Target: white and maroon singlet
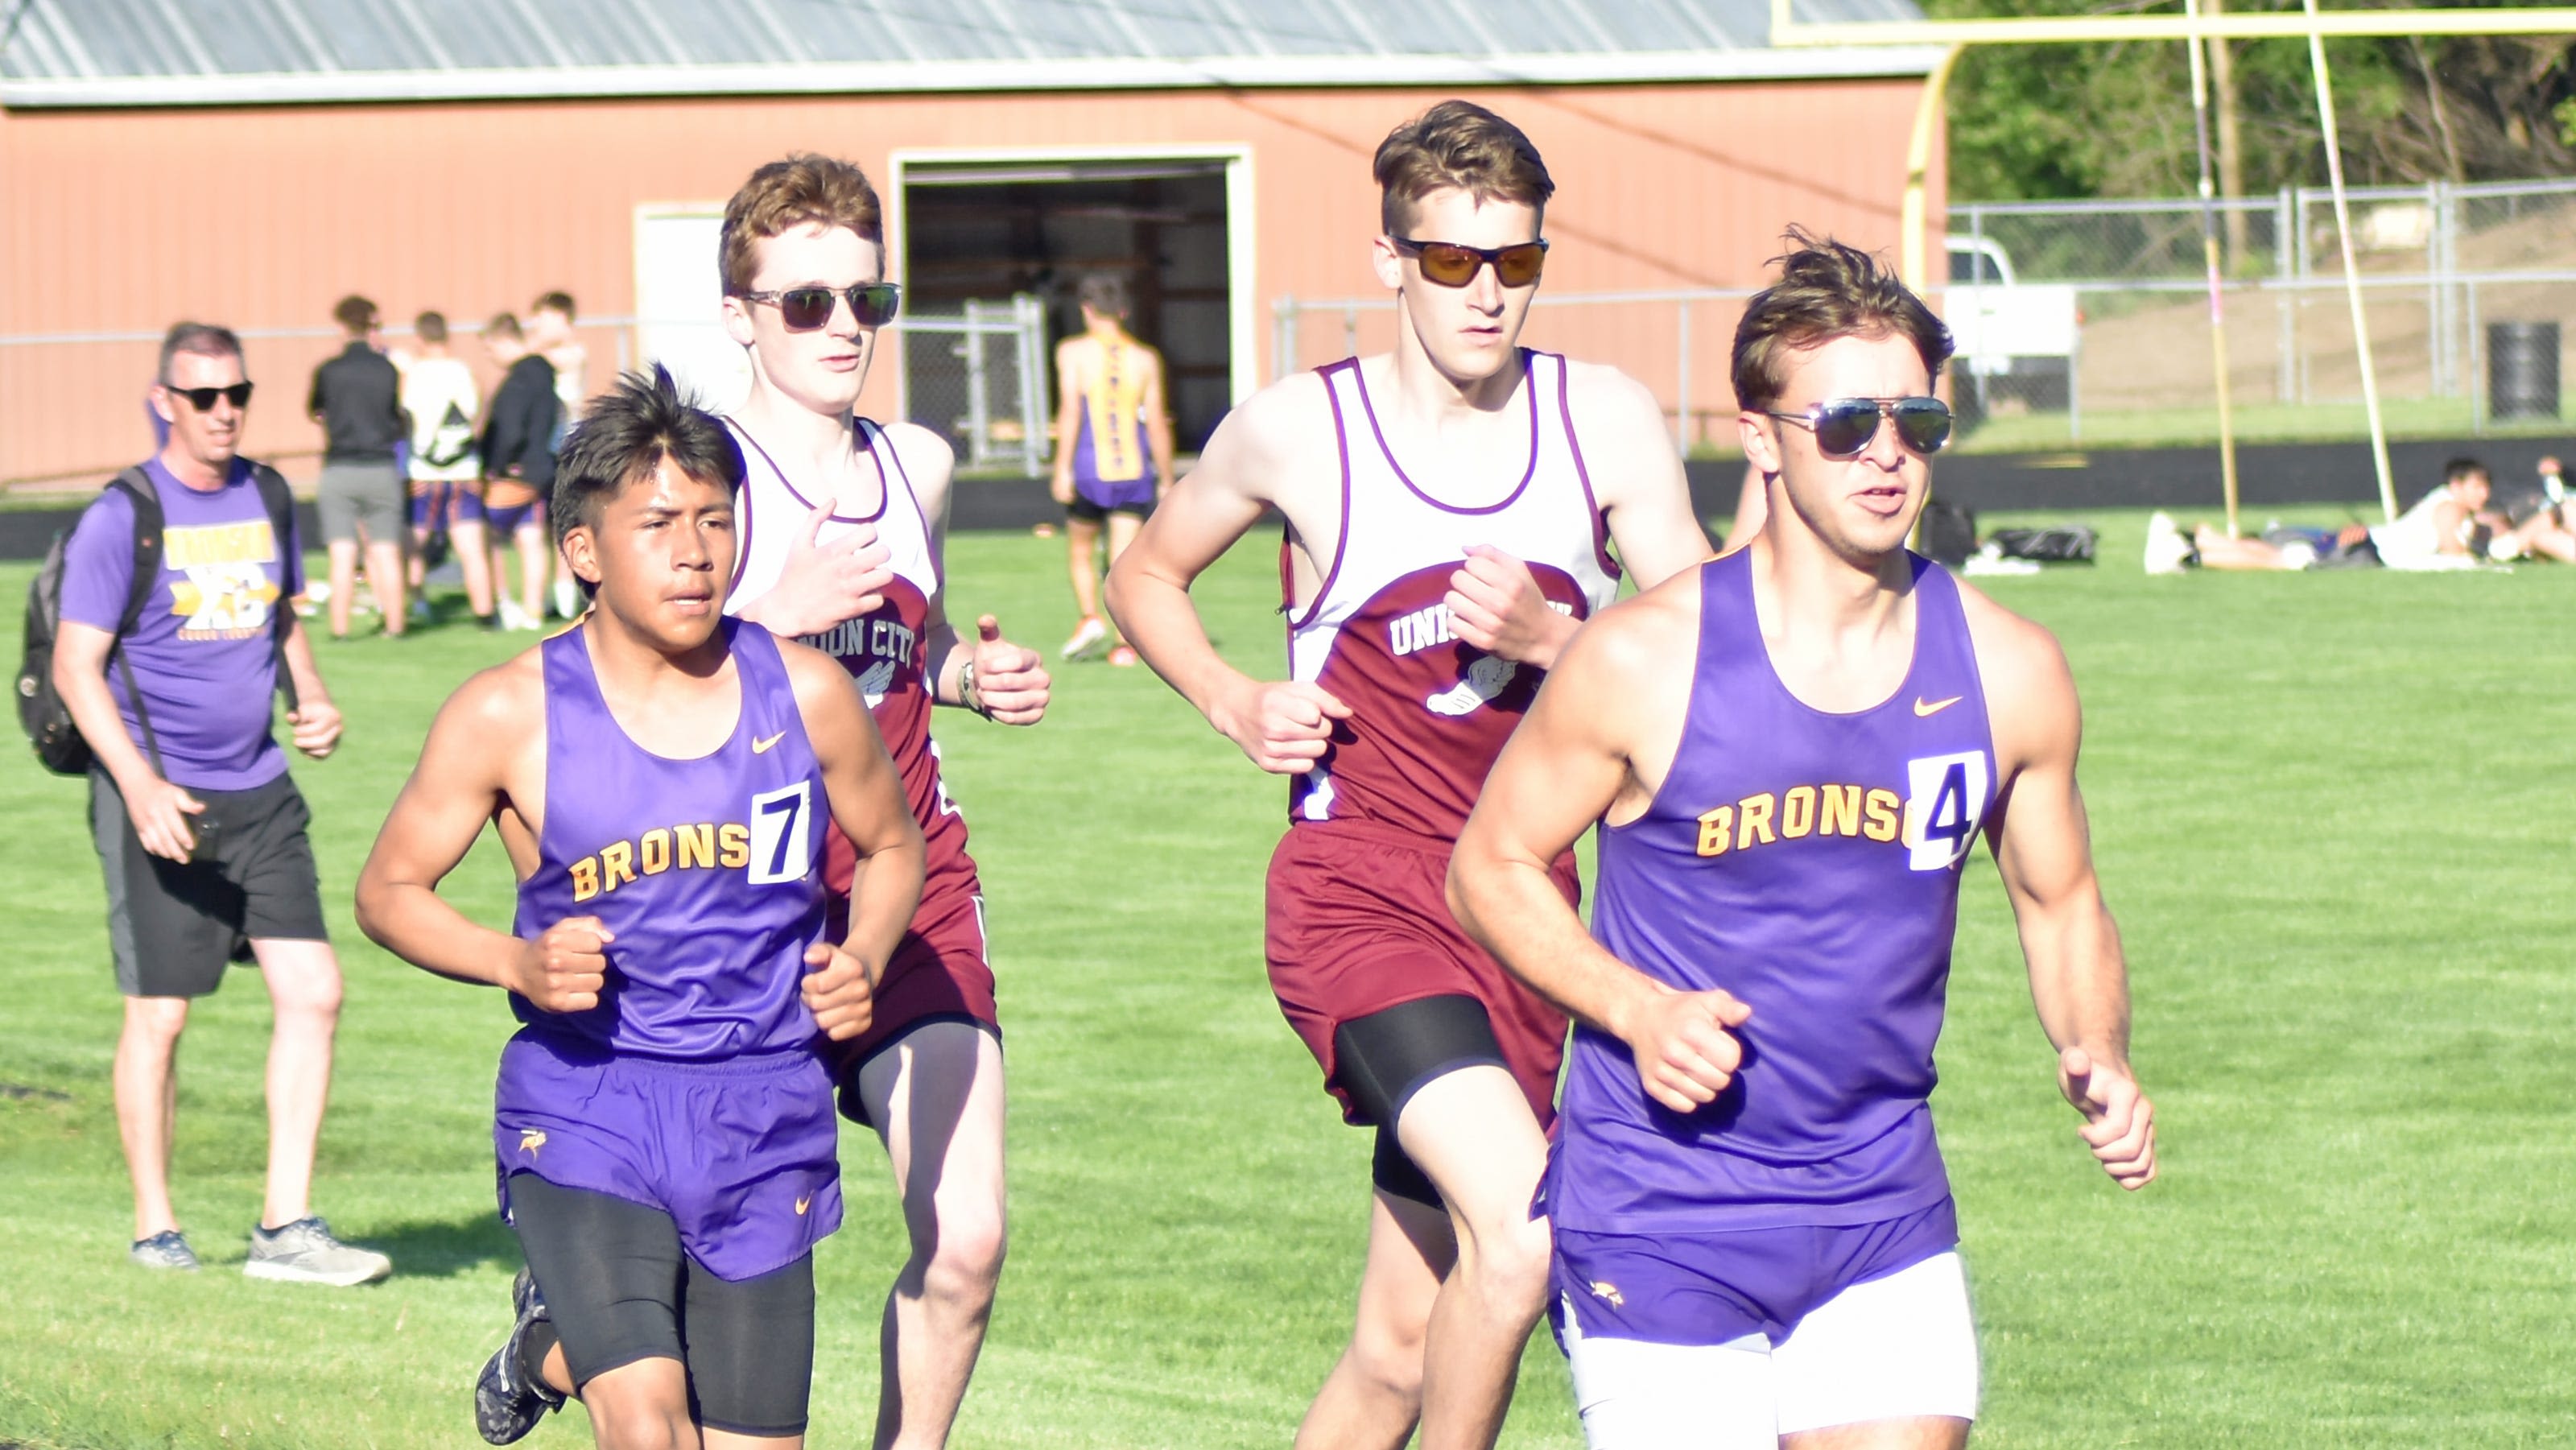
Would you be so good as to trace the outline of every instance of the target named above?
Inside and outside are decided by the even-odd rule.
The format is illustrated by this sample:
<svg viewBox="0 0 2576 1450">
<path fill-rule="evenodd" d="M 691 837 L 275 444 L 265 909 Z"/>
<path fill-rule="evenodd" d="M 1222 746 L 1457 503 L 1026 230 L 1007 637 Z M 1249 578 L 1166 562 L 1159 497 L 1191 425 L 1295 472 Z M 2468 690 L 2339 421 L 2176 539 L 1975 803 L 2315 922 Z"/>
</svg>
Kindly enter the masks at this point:
<svg viewBox="0 0 2576 1450">
<path fill-rule="evenodd" d="M 876 511 L 859 517 L 835 512 L 820 530 L 819 542 L 830 543 L 860 524 L 873 524 L 890 552 L 895 578 L 877 611 L 797 640 L 832 656 L 855 678 L 903 781 L 908 803 L 923 832 L 927 854 L 925 905 L 945 888 L 979 892 L 963 819 L 944 787 L 929 726 L 932 704 L 924 674 L 923 648 L 929 601 L 940 588 L 940 564 L 931 543 L 929 526 L 887 433 L 871 419 L 855 419 L 855 446 L 875 466 L 883 486 Z M 737 569 L 727 607 L 731 613 L 777 586 L 791 547 L 815 506 L 748 432 L 728 420 L 743 445 L 747 474 L 736 508 L 739 533 Z M 851 850 L 834 831 L 829 883 L 834 891 L 847 892 L 855 871 Z"/>
<path fill-rule="evenodd" d="M 1446 841 L 1455 840 L 1495 759 L 1536 692 L 1543 672 L 1483 651 L 1454 636 L 1444 599 L 1470 545 L 1488 544 L 1524 562 L 1552 607 L 1581 620 L 1614 600 L 1619 577 L 1572 425 L 1563 357 L 1524 349 L 1524 382 L 1506 408 L 1527 418 L 1528 456 L 1519 483 L 1495 503 L 1472 507 L 1445 502 L 1412 480 L 1386 444 L 1356 358 L 1320 369 L 1332 405 L 1342 461 L 1341 528 L 1315 598 L 1298 608 L 1283 547 L 1283 588 L 1290 606 L 1289 655 L 1292 679 L 1317 683 L 1354 710 L 1313 772 L 1291 777 L 1291 821 L 1366 820 Z"/>
</svg>

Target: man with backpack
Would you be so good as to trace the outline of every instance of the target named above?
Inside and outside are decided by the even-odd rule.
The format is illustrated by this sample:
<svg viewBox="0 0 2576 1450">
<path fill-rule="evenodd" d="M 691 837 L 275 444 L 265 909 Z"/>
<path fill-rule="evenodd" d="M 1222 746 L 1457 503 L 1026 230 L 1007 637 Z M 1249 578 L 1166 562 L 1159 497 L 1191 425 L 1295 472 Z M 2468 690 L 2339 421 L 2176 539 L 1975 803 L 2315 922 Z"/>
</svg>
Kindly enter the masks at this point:
<svg viewBox="0 0 2576 1450">
<path fill-rule="evenodd" d="M 87 510 L 62 549 L 49 681 L 87 748 L 95 841 L 103 863 L 115 971 L 127 1004 L 113 1071 L 119 1128 L 136 1196 L 134 1262 L 150 1269 L 198 1268 L 170 1202 L 175 1050 L 193 998 L 210 994 L 245 948 L 262 970 L 276 1014 L 266 1073 L 270 1130 L 264 1213 L 251 1234 L 245 1272 L 254 1277 L 347 1286 L 386 1276 L 386 1256 L 339 1243 L 307 1201 L 341 998 L 341 975 L 324 925 L 306 808 L 271 732 L 271 694 L 285 690 L 294 745 L 317 760 L 333 750 L 342 726 L 288 601 L 303 585 L 291 500 L 275 471 L 236 455 L 251 390 L 238 340 L 228 329 L 182 322 L 165 336 L 151 402 L 172 431 L 158 456 L 120 475 Z M 56 769 L 75 764 L 58 736 L 38 747 Z"/>
</svg>

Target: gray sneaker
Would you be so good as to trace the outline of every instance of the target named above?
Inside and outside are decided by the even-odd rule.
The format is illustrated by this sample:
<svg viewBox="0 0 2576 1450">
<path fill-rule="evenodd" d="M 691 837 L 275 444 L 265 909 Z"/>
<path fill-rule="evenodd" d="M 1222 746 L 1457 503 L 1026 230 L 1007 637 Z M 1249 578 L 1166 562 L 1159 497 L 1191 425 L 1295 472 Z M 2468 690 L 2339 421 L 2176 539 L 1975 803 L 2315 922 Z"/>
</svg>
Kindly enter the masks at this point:
<svg viewBox="0 0 2576 1450">
<path fill-rule="evenodd" d="M 323 1218 L 309 1216 L 273 1230 L 254 1227 L 244 1272 L 248 1277 L 346 1287 L 382 1279 L 391 1273 L 391 1260 L 383 1254 L 342 1243 L 333 1236 Z"/>
<path fill-rule="evenodd" d="M 130 1260 L 141 1267 L 158 1270 L 197 1271 L 200 1263 L 181 1233 L 176 1230 L 168 1230 L 134 1242 L 129 1251 Z"/>
</svg>

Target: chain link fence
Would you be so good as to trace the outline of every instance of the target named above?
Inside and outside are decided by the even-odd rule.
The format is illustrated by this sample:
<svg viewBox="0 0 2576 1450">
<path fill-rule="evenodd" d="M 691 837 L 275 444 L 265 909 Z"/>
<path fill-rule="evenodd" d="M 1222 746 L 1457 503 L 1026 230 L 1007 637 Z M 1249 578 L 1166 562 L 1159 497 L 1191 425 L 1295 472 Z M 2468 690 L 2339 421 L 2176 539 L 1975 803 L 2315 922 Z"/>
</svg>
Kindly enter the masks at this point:
<svg viewBox="0 0 2576 1450">
<path fill-rule="evenodd" d="M 1026 293 L 1004 301 L 969 301 L 955 314 L 906 312 L 897 324 L 904 336 L 905 414 L 912 421 L 950 439 L 961 474 L 1043 476 L 1050 464 L 1050 378 L 1044 302 Z"/>
<path fill-rule="evenodd" d="M 2005 450 L 2214 440 L 2217 390 L 2200 203 L 2191 199 L 1967 205 L 1951 209 L 1939 272 L 1925 291 L 1950 324 L 1959 349 L 1949 377 L 1966 447 Z M 2565 416 L 2563 351 L 2576 311 L 2576 181 L 2348 191 L 2377 384 L 2393 431 L 2452 436 L 2552 428 Z M 2330 194 L 2315 188 L 2218 204 L 2229 390 L 2242 436 L 2309 439 L 2363 436 L 2360 372 Z M 1735 405 L 1726 373 L 1733 329 L 1749 290 L 1540 295 L 1523 337 L 1532 345 L 1618 366 L 1653 388 L 1684 451 L 1732 450 Z M 1277 374 L 1390 347 L 1395 333 L 1391 299 L 1282 299 L 1273 305 L 1272 363 Z"/>
<path fill-rule="evenodd" d="M 75 334 L 0 335 L 0 491 L 93 490 L 112 473 L 152 451 L 155 436 L 146 398 L 155 376 L 162 331 L 105 331 Z M 337 327 L 240 328 L 247 374 L 258 388 L 241 449 L 245 455 L 285 466 L 296 476 L 320 457 L 322 430 L 305 413 L 313 369 L 347 345 L 347 334 Z M 586 354 L 584 394 L 607 388 L 616 373 L 634 365 L 636 319 L 619 315 L 581 318 L 573 332 Z M 479 323 L 451 317 L 451 349 L 473 367 L 487 400 L 502 376 L 479 343 Z M 389 325 L 382 331 L 391 349 L 414 346 L 411 327 Z"/>
<path fill-rule="evenodd" d="M 0 491 L 86 490 L 154 445 L 147 400 L 162 332 L 103 331 L 77 334 L 0 335 Z M 961 473 L 1043 476 L 1050 460 L 1050 377 L 1043 303 L 1025 296 L 990 302 L 969 301 L 957 314 L 906 314 L 894 325 L 905 335 L 906 415 L 952 440 Z M 319 456 L 322 433 L 305 415 L 306 390 L 315 367 L 347 345 L 337 328 L 240 328 L 248 374 L 259 387 L 242 448 L 245 454 L 285 465 L 297 476 Z M 735 404 L 749 381 L 736 347 L 701 319 L 665 323 L 619 315 L 580 319 L 574 332 L 587 354 L 584 393 L 596 393 L 639 359 L 660 356 L 717 407 Z M 499 381 L 471 322 L 451 318 L 452 347 L 475 368 L 487 398 Z M 387 326 L 383 335 L 396 351 L 413 345 L 409 326 Z"/>
</svg>

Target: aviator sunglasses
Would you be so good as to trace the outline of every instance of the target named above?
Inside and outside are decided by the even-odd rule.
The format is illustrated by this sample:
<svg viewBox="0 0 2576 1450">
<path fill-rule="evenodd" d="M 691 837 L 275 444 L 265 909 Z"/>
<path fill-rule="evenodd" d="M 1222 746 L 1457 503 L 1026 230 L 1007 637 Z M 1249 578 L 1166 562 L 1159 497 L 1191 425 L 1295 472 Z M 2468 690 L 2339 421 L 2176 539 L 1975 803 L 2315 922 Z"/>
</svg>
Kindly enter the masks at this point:
<svg viewBox="0 0 2576 1450">
<path fill-rule="evenodd" d="M 745 301 L 777 305 L 785 328 L 791 331 L 811 331 L 825 327 L 832 318 L 836 301 L 846 298 L 858 327 L 879 328 L 893 320 L 899 308 L 901 289 L 899 284 L 879 282 L 840 288 L 809 286 L 772 291 L 745 291 L 734 294 Z"/>
<path fill-rule="evenodd" d="M 186 399 L 197 412 L 211 412 L 219 399 L 230 402 L 236 409 L 245 408 L 252 394 L 253 383 L 245 381 L 224 387 L 179 388 L 164 383 L 164 390 L 174 396 Z"/>
<path fill-rule="evenodd" d="M 1498 282 L 1506 288 L 1526 288 L 1540 279 L 1548 244 L 1544 239 L 1492 249 L 1447 242 L 1417 240 L 1391 236 L 1387 239 L 1399 253 L 1417 257 L 1423 277 L 1443 287 L 1462 288 L 1471 284 L 1482 267 L 1491 263 Z"/>
<path fill-rule="evenodd" d="M 1799 413 L 1767 412 L 1765 416 L 1806 426 L 1814 435 L 1818 455 L 1830 461 L 1843 461 L 1858 457 L 1876 437 L 1882 417 L 1894 422 L 1901 443 L 1918 455 L 1929 456 L 1944 447 L 1952 432 L 1953 416 L 1949 406 L 1933 396 L 1893 398 L 1850 397 L 1824 400 Z"/>
</svg>

